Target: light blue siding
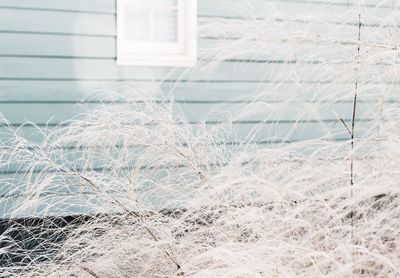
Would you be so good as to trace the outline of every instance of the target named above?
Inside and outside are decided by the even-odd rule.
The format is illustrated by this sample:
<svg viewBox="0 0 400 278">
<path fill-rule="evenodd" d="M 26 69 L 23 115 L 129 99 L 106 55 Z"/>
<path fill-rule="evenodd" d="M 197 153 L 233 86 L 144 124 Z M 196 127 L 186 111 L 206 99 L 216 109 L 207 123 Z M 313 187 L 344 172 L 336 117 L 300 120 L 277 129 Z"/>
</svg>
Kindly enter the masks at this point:
<svg viewBox="0 0 400 278">
<path fill-rule="evenodd" d="M 181 102 L 191 121 L 203 120 L 209 112 L 224 108 L 232 113 L 241 105 L 268 86 L 270 82 L 277 82 L 275 72 L 290 72 L 292 65 L 286 61 L 287 57 L 280 57 L 273 54 L 265 54 L 255 57 L 237 56 L 239 58 L 220 63 L 211 71 L 207 69 L 192 70 L 189 75 L 185 69 L 172 70 L 165 68 L 119 67 L 115 65 L 115 0 L 65 1 L 0 0 L 0 110 L 15 126 L 29 120 L 43 126 L 47 123 L 54 125 L 79 113 L 78 101 L 97 91 L 104 93 L 120 88 L 122 84 L 147 83 L 154 81 L 166 81 L 160 86 L 167 92 L 171 92 Z M 225 18 L 234 22 L 247 15 L 243 7 L 248 8 L 250 15 L 262 17 L 269 16 L 273 7 L 289 15 L 307 14 L 313 11 L 342 14 L 348 19 L 349 13 L 354 13 L 355 1 L 274 1 L 258 0 L 222 1 L 203 0 L 199 2 L 199 22 L 216 18 Z M 300 83 L 329 82 L 335 74 L 339 74 L 348 65 L 340 63 L 333 71 L 322 78 L 314 73 L 318 71 L 318 61 L 309 61 L 305 64 L 295 66 Z M 267 108 L 245 119 L 238 119 L 237 125 L 249 120 L 254 121 L 272 120 L 276 124 L 297 120 L 296 116 L 301 112 L 288 108 L 286 114 L 276 117 Z M 378 16 L 393 13 L 392 1 L 379 1 L 379 8 L 373 0 L 364 3 L 363 9 L 369 10 Z M 221 38 L 200 33 L 199 38 L 200 52 L 208 47 L 220 44 Z M 333 59 L 347 55 L 351 58 L 350 50 L 355 46 L 349 45 L 341 48 L 323 59 Z M 276 106 L 288 96 L 282 87 L 282 92 L 270 95 L 268 100 L 264 100 Z M 356 13 L 353 21 L 349 20 L 343 32 L 354 39 L 356 24 Z M 296 99 L 293 107 L 302 107 L 295 103 L 311 101 L 316 101 L 310 86 L 310 93 L 302 94 L 303 99 Z M 346 111 L 350 104 L 341 102 L 333 104 L 335 111 Z M 336 116 L 331 112 L 319 114 L 323 121 L 334 121 Z M 317 28 L 334 28 L 337 22 L 327 22 L 331 27 L 321 26 Z M 351 86 L 353 80 L 345 81 L 344 86 Z M 174 86 L 177 80 L 185 81 L 178 86 Z M 371 29 L 366 33 L 373 33 L 373 26 L 364 26 Z M 200 55 L 199 65 L 206 63 Z M 333 107 L 324 107 L 320 110 L 325 111 Z M 268 134 L 264 135 L 263 141 L 268 140 Z M 282 43 L 276 43 L 277 48 L 282 47 Z M 316 120 L 308 117 L 301 120 Z M 384 70 L 381 65 L 376 71 Z M 366 105 L 365 110 L 372 107 Z"/>
<path fill-rule="evenodd" d="M 296 65 L 296 79 L 276 86 L 280 81 L 275 74 L 294 70 L 291 61 L 302 55 L 301 50 L 291 57 L 278 55 L 274 53 L 250 54 L 238 54 L 233 58 L 218 62 L 210 69 L 201 67 L 210 62 L 202 53 L 215 46 L 237 41 L 241 36 L 233 30 L 227 33 L 199 31 L 199 67 L 190 70 L 149 67 L 120 67 L 115 64 L 116 52 L 115 0 L 0 0 L 0 112 L 16 127 L 29 120 L 40 126 L 52 128 L 80 113 L 80 100 L 89 98 L 88 105 L 95 106 L 100 103 L 93 95 L 107 101 L 108 105 L 118 105 L 112 91 L 122 91 L 126 86 L 151 85 L 154 81 L 161 82 L 160 89 L 173 95 L 190 121 L 195 125 L 204 120 L 209 125 L 217 125 L 222 120 L 212 111 L 225 111 L 233 116 L 233 124 L 242 139 L 252 131 L 259 130 L 253 138 L 260 144 L 272 144 L 282 138 L 293 141 L 317 138 L 328 135 L 329 139 L 342 140 L 348 138 L 347 132 L 337 121 L 337 113 L 347 122 L 351 119 L 352 100 L 346 95 L 338 99 L 337 90 L 348 91 L 354 84 L 354 80 L 347 79 L 339 86 L 326 87 L 325 95 L 316 94 L 316 86 L 322 82 L 329 83 L 349 66 L 344 62 L 352 59 L 356 45 L 339 40 L 340 47 L 323 56 Z M 281 0 L 277 1 L 257 0 L 199 0 L 199 26 L 212 23 L 216 19 L 225 19 L 227 24 L 241 24 L 246 16 L 259 17 L 274 16 L 274 8 L 289 16 L 308 14 L 312 11 L 338 14 L 337 20 L 306 27 L 328 33 L 340 27 L 342 40 L 354 41 L 357 31 L 356 0 L 317 0 L 309 1 Z M 358 116 L 359 120 L 357 132 L 361 134 L 370 127 L 370 120 L 379 112 L 377 98 L 373 93 L 374 88 L 371 84 L 367 89 L 370 94 L 359 103 Z M 363 6 L 364 11 L 379 16 L 393 15 L 394 20 L 398 19 L 398 7 L 394 7 L 391 1 L 382 1 L 366 0 Z M 382 39 L 375 25 L 381 22 L 371 17 L 363 26 L 371 41 L 378 42 Z M 238 113 L 244 105 L 265 90 L 269 91 L 268 98 L 260 98 L 247 109 L 254 112 L 242 116 Z M 332 66 L 332 71 L 323 76 L 317 74 L 322 61 L 333 62 L 336 58 L 342 62 Z M 40 141 L 42 136 L 29 125 L 21 128 L 20 132 L 35 141 Z M 7 180 L 18 172 L 11 168 L 3 172 L 0 192 L 7 192 Z M 377 65 L 360 78 L 373 81 L 373 76 L 388 69 L 383 65 Z M 11 210 L 15 196 L 0 203 L 0 213 L 6 205 Z M 281 48 L 286 46 L 284 41 L 270 42 L 269 47 Z M 389 79 L 374 84 L 380 89 L 393 81 Z M 4 128 L 0 128 L 0 136 L 10 136 Z M 302 114 L 305 108 L 315 112 L 309 115 Z M 304 41 L 303 46 L 313 47 L 312 43 Z M 302 94 L 293 95 L 301 86 Z M 340 22 L 341 17 L 347 19 L 344 24 Z M 385 105 L 390 106 L 392 100 L 387 100 Z M 329 98 L 330 93 L 335 94 L 335 99 Z"/>
</svg>

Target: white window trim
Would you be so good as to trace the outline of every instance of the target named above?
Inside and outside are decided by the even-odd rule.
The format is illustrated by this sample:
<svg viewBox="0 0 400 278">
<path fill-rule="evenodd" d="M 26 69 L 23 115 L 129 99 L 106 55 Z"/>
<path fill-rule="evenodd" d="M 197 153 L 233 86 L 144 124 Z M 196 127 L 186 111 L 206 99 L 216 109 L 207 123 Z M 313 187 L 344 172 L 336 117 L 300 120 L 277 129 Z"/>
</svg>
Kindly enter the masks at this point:
<svg viewBox="0 0 400 278">
<path fill-rule="evenodd" d="M 152 66 L 175 67 L 191 67 L 195 65 L 197 61 L 197 0 L 178 0 L 178 43 L 129 43 L 124 40 L 124 12 L 125 2 L 129 2 L 129 0 L 117 0 L 117 57 L 116 64 L 123 66 Z"/>
</svg>

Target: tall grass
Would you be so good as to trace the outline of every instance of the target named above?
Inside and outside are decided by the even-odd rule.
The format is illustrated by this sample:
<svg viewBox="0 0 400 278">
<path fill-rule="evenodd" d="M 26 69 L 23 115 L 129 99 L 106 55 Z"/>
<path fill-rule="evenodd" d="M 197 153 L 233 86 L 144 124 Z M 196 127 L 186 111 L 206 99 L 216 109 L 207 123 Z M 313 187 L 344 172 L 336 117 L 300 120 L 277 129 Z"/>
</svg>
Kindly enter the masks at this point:
<svg viewBox="0 0 400 278">
<path fill-rule="evenodd" d="M 9 124 L 10 137 L 2 141 L 0 169 L 18 173 L 9 178 L 2 201 L 5 206 L 3 213 L 9 220 L 41 216 L 40 226 L 10 220 L 7 230 L 0 236 L 1 276 L 158 277 L 393 277 L 400 275 L 400 244 L 399 175 L 398 166 L 400 154 L 399 109 L 396 99 L 398 75 L 395 20 L 399 13 L 395 9 L 383 17 L 375 16 L 382 10 L 364 5 L 349 7 L 347 12 L 334 15 L 321 11 L 292 15 L 274 10 L 264 18 L 258 18 L 259 11 L 249 6 L 240 7 L 243 19 L 231 18 L 201 19 L 200 36 L 224 38 L 201 49 L 199 66 L 182 74 L 182 79 L 193 79 L 219 73 L 227 60 L 238 66 L 256 64 L 259 71 L 231 71 L 238 78 L 257 79 L 259 85 L 248 99 L 236 99 L 238 109 L 233 111 L 229 105 L 216 107 L 218 111 L 231 110 L 215 124 L 209 124 L 216 114 L 210 114 L 194 125 L 182 106 L 174 101 L 172 92 L 163 92 L 155 85 L 150 89 L 132 88 L 119 96 L 114 104 L 104 103 L 94 108 L 83 105 L 86 112 L 53 131 L 39 130 L 45 139 L 39 144 L 24 138 Z M 235 126 L 249 120 L 253 125 L 244 133 Z M 53 217 L 62 215 L 82 215 L 71 222 Z M 284 125 L 290 125 L 284 133 L 276 132 Z M 308 133 L 307 125 L 313 125 L 315 133 Z M 279 144 L 260 144 L 271 139 Z"/>
</svg>

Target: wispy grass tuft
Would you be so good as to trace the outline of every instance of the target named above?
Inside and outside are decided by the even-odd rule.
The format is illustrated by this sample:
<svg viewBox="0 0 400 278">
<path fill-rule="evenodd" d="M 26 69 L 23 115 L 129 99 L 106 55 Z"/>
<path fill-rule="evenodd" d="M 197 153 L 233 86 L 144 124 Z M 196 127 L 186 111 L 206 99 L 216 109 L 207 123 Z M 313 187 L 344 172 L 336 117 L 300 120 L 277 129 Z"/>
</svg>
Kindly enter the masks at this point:
<svg viewBox="0 0 400 278">
<path fill-rule="evenodd" d="M 1 277 L 55 277 L 312 277 L 395 277 L 400 275 L 400 194 L 398 165 L 400 161 L 400 113 L 396 94 L 398 87 L 397 39 L 393 32 L 397 9 L 383 17 L 375 16 L 375 10 L 366 5 L 355 6 L 336 16 L 325 12 L 291 15 L 275 9 L 265 18 L 260 18 L 250 4 L 243 12 L 244 18 L 203 18 L 199 33 L 210 40 L 209 48 L 202 46 L 199 66 L 180 74 L 186 83 L 197 79 L 202 80 L 209 74 L 225 78 L 228 62 L 230 78 L 257 84 L 246 98 L 241 96 L 217 107 L 197 122 L 189 118 L 185 105 L 174 100 L 174 88 L 169 92 L 158 90 L 156 84 L 148 88 L 130 88 L 114 98 L 119 101 L 101 103 L 93 107 L 82 103 L 85 113 L 51 131 L 37 128 L 43 140 L 39 143 L 28 140 L 4 120 L 9 136 L 0 142 L 0 168 L 3 173 L 1 206 L 5 230 L 0 236 Z"/>
</svg>

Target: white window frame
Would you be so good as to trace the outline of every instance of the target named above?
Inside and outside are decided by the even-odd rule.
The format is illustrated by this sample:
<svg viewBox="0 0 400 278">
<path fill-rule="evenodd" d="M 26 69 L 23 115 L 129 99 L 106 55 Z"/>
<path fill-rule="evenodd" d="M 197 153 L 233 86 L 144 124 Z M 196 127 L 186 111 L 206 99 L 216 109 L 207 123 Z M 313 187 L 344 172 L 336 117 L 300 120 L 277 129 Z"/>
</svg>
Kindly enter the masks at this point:
<svg viewBox="0 0 400 278">
<path fill-rule="evenodd" d="M 117 0 L 117 65 L 125 66 L 152 66 L 175 67 L 191 67 L 195 65 L 197 61 L 197 0 L 178 0 L 178 33 L 177 42 L 167 43 L 169 42 L 129 42 L 125 39 L 124 11 L 125 3 L 129 3 L 129 0 Z"/>
</svg>

